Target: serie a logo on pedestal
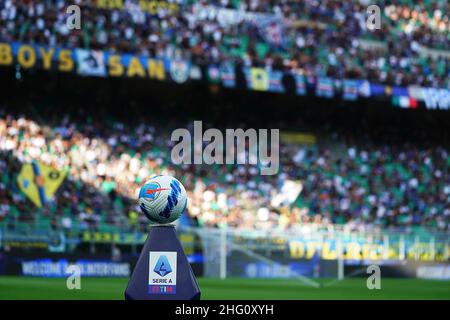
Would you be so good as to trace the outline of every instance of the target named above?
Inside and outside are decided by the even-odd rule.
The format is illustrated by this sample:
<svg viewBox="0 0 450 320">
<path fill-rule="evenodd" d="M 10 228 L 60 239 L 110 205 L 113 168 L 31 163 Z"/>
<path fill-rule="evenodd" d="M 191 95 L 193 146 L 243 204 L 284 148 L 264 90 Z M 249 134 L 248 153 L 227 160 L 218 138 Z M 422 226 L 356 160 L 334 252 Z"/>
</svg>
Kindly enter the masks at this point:
<svg viewBox="0 0 450 320">
<path fill-rule="evenodd" d="M 149 259 L 149 294 L 176 294 L 177 266 L 177 252 L 161 251 L 157 252 L 151 251 Z"/>
</svg>

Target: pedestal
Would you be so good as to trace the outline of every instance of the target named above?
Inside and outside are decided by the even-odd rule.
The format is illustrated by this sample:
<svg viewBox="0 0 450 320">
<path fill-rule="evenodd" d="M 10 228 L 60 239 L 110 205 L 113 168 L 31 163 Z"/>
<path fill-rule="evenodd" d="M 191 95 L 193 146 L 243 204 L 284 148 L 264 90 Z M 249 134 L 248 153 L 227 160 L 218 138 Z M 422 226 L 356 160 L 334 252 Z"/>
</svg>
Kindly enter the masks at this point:
<svg viewBox="0 0 450 320">
<path fill-rule="evenodd" d="M 125 292 L 125 300 L 200 300 L 200 291 L 192 269 L 186 257 L 173 225 L 157 225 L 152 226 L 139 258 L 132 274 Z"/>
</svg>

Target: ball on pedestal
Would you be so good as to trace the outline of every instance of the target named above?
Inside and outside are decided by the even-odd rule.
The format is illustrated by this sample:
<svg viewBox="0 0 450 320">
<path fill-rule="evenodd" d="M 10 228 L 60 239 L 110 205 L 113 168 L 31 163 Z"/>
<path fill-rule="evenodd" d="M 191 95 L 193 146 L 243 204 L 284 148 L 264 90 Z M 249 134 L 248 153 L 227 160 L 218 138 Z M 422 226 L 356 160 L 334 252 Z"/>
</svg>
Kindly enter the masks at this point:
<svg viewBox="0 0 450 320">
<path fill-rule="evenodd" d="M 138 204 L 145 215 L 153 224 L 168 224 L 178 219 L 186 207 L 187 201 L 187 196 L 184 186 L 174 177 L 166 175 L 159 175 L 153 177 L 145 182 L 140 191 L 139 194 Z"/>
</svg>

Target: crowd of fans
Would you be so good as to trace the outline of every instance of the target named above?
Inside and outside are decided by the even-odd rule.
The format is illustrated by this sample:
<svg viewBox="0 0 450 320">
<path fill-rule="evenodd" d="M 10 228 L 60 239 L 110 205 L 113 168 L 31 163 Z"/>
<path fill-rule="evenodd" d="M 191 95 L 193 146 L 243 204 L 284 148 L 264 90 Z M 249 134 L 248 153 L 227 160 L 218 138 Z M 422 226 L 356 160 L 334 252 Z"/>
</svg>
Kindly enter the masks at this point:
<svg viewBox="0 0 450 320">
<path fill-rule="evenodd" d="M 449 2 L 444 0 L 413 0 L 376 1 L 354 0 L 347 1 L 329 0 L 274 1 L 262 0 L 180 0 L 166 1 L 173 6 L 152 6 L 153 10 L 143 10 L 141 5 L 147 1 L 130 0 L 116 1 L 100 1 L 86 0 L 70 1 L 81 7 L 81 30 L 69 30 L 66 23 L 68 16 L 66 9 L 69 3 L 62 0 L 29 1 L 23 0 L 6 0 L 0 2 L 0 41 L 17 41 L 75 48 L 101 49 L 116 52 L 189 59 L 199 64 L 216 63 L 227 61 L 245 65 L 267 66 L 275 69 L 296 70 L 310 76 L 329 76 L 339 78 L 360 78 L 379 83 L 394 85 L 416 85 L 449 88 L 450 61 L 449 57 L 450 39 Z M 378 5 L 381 10 L 381 24 L 379 29 L 369 31 L 367 21 L 367 7 L 373 4 Z"/>
<path fill-rule="evenodd" d="M 289 230 L 312 224 L 319 225 L 344 224 L 356 227 L 364 225 L 404 227 L 419 226 L 442 230 L 450 230 L 450 154 L 447 148 L 438 146 L 420 147 L 413 145 L 392 144 L 374 145 L 358 143 L 356 137 L 351 144 L 337 139 L 334 145 L 302 145 L 282 143 L 280 147 L 280 170 L 277 175 L 262 176 L 257 165 L 172 165 L 171 150 L 175 142 L 170 140 L 171 128 L 159 126 L 156 119 L 132 125 L 112 118 L 96 118 L 80 110 L 77 114 L 45 115 L 41 119 L 0 110 L 0 221 L 12 226 L 17 222 L 30 223 L 44 219 L 51 227 L 71 230 L 76 224 L 80 229 L 114 226 L 127 230 L 146 227 L 147 222 L 136 205 L 137 191 L 145 180 L 155 174 L 169 174 L 178 177 L 186 187 L 189 200 L 186 214 L 190 221 L 201 226 L 246 228 L 272 230 Z M 37 160 L 68 172 L 68 176 L 54 197 L 44 209 L 38 209 L 18 190 L 17 179 L 22 163 Z M 274 206 L 272 201 L 287 180 L 302 182 L 302 191 L 296 201 L 287 206 Z M 193 124 L 177 123 L 178 127 L 190 128 Z"/>
</svg>

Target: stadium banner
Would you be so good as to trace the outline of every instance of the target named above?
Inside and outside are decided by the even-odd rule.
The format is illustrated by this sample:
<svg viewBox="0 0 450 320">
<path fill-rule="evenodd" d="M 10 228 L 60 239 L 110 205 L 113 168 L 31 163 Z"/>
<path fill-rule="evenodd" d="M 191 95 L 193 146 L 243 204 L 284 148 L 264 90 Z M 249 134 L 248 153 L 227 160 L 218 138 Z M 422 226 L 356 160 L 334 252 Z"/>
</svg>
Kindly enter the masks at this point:
<svg viewBox="0 0 450 320">
<path fill-rule="evenodd" d="M 408 96 L 398 96 L 394 95 L 392 98 L 392 104 L 399 107 L 404 108 L 416 109 L 418 107 L 418 103 L 415 99 Z"/>
<path fill-rule="evenodd" d="M 244 250 L 234 250 L 227 253 L 227 277 L 258 278 L 297 278 L 301 276 L 312 278 L 335 278 L 338 274 L 338 266 L 337 259 L 322 259 L 319 254 L 314 254 L 309 258 L 295 258 L 287 256 L 281 252 L 272 251 L 269 258 L 261 259 L 259 253 L 249 254 L 245 253 Z M 384 261 L 367 259 L 353 262 L 344 261 L 345 267 L 345 274 L 351 277 L 360 276 L 364 277 L 366 274 L 365 270 L 369 266 L 375 264 L 381 267 L 383 275 L 388 277 L 415 278 L 422 278 L 427 277 L 435 279 L 448 279 L 449 275 L 448 271 L 450 266 L 446 262 L 416 261 L 410 260 L 404 261 L 396 260 Z M 209 277 L 219 276 L 213 274 Z"/>
<path fill-rule="evenodd" d="M 318 260 L 306 260 L 301 262 L 289 262 L 285 264 L 278 263 L 258 262 L 251 262 L 244 265 L 243 271 L 240 276 L 247 278 L 289 278 L 296 277 L 299 275 L 311 277 L 315 276 L 314 275 L 314 271 L 318 263 Z"/>
<path fill-rule="evenodd" d="M 55 47 L 35 45 L 31 45 L 15 42 L 13 43 L 0 43 L 0 66 L 12 66 L 16 64 L 20 65 L 24 69 L 32 69 L 55 70 L 61 72 L 67 72 L 76 73 L 83 76 L 145 78 L 163 81 L 172 81 L 176 83 L 183 83 L 189 80 L 201 80 L 201 73 L 198 67 L 187 61 L 173 60 L 166 58 L 154 58 L 129 54 L 117 54 L 106 51 L 100 51 L 80 49 L 66 49 Z"/>
<path fill-rule="evenodd" d="M 124 255 L 122 259 L 112 260 L 109 254 L 97 254 L 94 259 L 92 254 L 79 252 L 70 252 L 58 253 L 30 250 L 14 251 L 10 252 L 6 252 L 0 255 L 0 275 L 17 275 L 37 277 L 66 277 L 70 274 L 66 272 L 68 266 L 75 265 L 79 267 L 81 276 L 90 277 L 129 277 L 137 261 L 137 257 L 130 255 Z M 203 268 L 204 260 L 202 255 L 197 253 L 192 255 L 187 256 L 189 262 L 196 276 L 201 276 L 203 273 Z"/>
<path fill-rule="evenodd" d="M 66 249 L 66 237 L 63 232 L 55 231 L 56 232 L 40 231 L 36 230 L 25 233 L 10 231 L 6 231 L 0 232 L 0 248 L 19 249 L 38 249 L 47 250 L 50 252 L 64 252 Z"/>
<path fill-rule="evenodd" d="M 422 88 L 422 96 L 425 103 L 426 108 L 428 109 L 432 109 L 449 110 L 450 108 L 450 90 L 444 89 L 426 88 Z"/>
<path fill-rule="evenodd" d="M 296 85 L 296 94 L 299 95 L 306 95 L 306 83 L 304 75 L 298 73 L 294 73 L 294 77 Z"/>
<path fill-rule="evenodd" d="M 273 197 L 271 201 L 271 205 L 275 208 L 279 208 L 292 205 L 298 197 L 303 189 L 303 184 L 299 181 L 289 180 L 285 180 L 279 191 Z"/>
<path fill-rule="evenodd" d="M 361 80 L 363 81 L 358 81 L 358 93 L 360 97 L 364 97 L 367 98 L 371 97 L 371 87 L 370 82 L 366 80 Z"/>
<path fill-rule="evenodd" d="M 441 264 L 439 265 L 427 265 L 419 266 L 416 271 L 417 273 L 417 278 L 425 279 L 444 280 L 450 280 L 450 265 L 446 264 Z"/>
<path fill-rule="evenodd" d="M 118 232 L 114 233 L 106 232 L 96 232 L 84 231 L 81 236 L 81 242 L 98 243 L 114 243 L 124 245 L 139 244 L 143 244 L 146 238 L 146 234 L 138 232 L 134 233 Z"/>
<path fill-rule="evenodd" d="M 130 12 L 135 12 L 138 10 L 142 13 L 148 14 L 152 16 L 156 16 L 160 13 L 163 13 L 173 15 L 178 13 L 180 9 L 178 3 L 170 1 L 162 0 L 141 0 L 134 2 L 123 0 L 94 0 L 93 3 L 94 6 L 100 9 L 115 10 L 124 10 Z"/>
<path fill-rule="evenodd" d="M 357 100 L 358 96 L 358 83 L 356 80 L 352 80 L 344 79 L 343 82 L 343 94 L 342 96 L 344 100 L 353 101 Z"/>
<path fill-rule="evenodd" d="M 282 83 L 283 73 L 280 71 L 270 71 L 268 72 L 269 78 L 269 86 L 268 91 L 273 92 L 281 93 L 285 92 L 285 89 Z"/>
<path fill-rule="evenodd" d="M 271 14 L 224 8 L 212 5 L 205 5 L 198 3 L 192 6 L 192 10 L 187 10 L 182 14 L 186 17 L 198 21 L 217 21 L 219 25 L 226 28 L 227 27 L 234 26 L 243 23 L 247 23 L 257 25 L 258 21 L 265 20 L 263 21 L 272 20 L 278 18 L 276 15 Z"/>
<path fill-rule="evenodd" d="M 363 80 L 355 80 L 345 79 L 341 81 L 327 77 L 318 77 L 310 76 L 306 77 L 297 71 L 282 72 L 260 67 L 237 67 L 228 62 L 206 66 L 206 75 L 202 75 L 201 66 L 194 64 L 190 61 L 163 57 L 153 57 L 129 54 L 121 54 L 104 51 L 81 49 L 73 49 L 15 42 L 10 43 L 0 42 L 0 67 L 18 65 L 25 70 L 36 69 L 78 74 L 82 76 L 109 77 L 142 78 L 183 84 L 192 81 L 202 81 L 204 76 L 208 82 L 221 85 L 226 88 L 239 87 L 240 74 L 243 75 L 244 85 L 249 90 L 281 93 L 289 91 L 283 80 L 286 76 L 293 79 L 292 89 L 298 95 L 306 95 L 310 93 L 323 98 L 330 98 L 342 96 L 343 100 L 355 101 L 359 98 L 367 98 L 371 97 L 385 99 L 395 106 L 405 108 L 419 108 L 419 102 L 423 102 L 426 109 L 450 110 L 450 90 L 441 88 L 427 88 L 416 86 L 405 87 L 380 85 Z"/>
<path fill-rule="evenodd" d="M 276 48 L 283 48 L 285 45 L 283 25 L 283 22 L 281 18 L 274 16 L 264 16 L 256 20 L 256 25 L 261 37 L 270 45 Z"/>
<path fill-rule="evenodd" d="M 122 54 L 118 55 L 107 52 L 104 52 L 106 64 L 108 69 L 108 75 L 112 77 L 124 77 L 131 78 L 135 77 L 140 78 L 148 78 L 162 81 L 168 79 L 167 74 L 170 70 L 170 59 L 158 59 L 128 54 Z"/>
<path fill-rule="evenodd" d="M 293 260 L 312 259 L 316 256 L 323 260 L 330 261 L 337 260 L 341 251 L 345 264 L 359 264 L 365 262 L 373 262 L 379 264 L 388 264 L 394 262 L 416 261 L 429 262 L 438 262 L 445 261 L 449 250 L 446 236 L 426 237 L 389 235 L 377 238 L 371 237 L 347 237 L 339 235 L 324 237 L 305 226 L 304 232 L 310 236 L 300 238 L 291 236 L 287 237 L 283 234 L 277 235 L 272 232 L 269 237 L 264 233 L 242 230 L 228 238 L 238 247 L 243 249 L 254 250 L 270 251 L 272 255 L 279 255 Z"/>
<path fill-rule="evenodd" d="M 100 51 L 88 50 L 80 49 L 76 49 L 76 53 L 78 69 L 77 70 L 78 74 L 88 76 L 95 76 L 106 77 L 106 67 L 103 53 Z"/>
<path fill-rule="evenodd" d="M 136 245 L 141 245 L 146 241 L 147 234 L 140 232 L 95 232 L 91 231 L 77 232 L 70 232 L 66 233 L 59 231 L 55 231 L 37 230 L 24 233 L 12 230 L 0 230 L 0 244 L 2 247 L 19 248 L 29 248 L 44 249 L 50 252 L 65 252 L 67 243 L 76 244 L 82 243 L 101 244 Z M 178 236 L 186 254 L 191 255 L 196 253 L 196 249 L 199 245 L 194 233 L 187 231 L 179 231 Z"/>
<path fill-rule="evenodd" d="M 334 88 L 333 79 L 331 78 L 323 77 L 319 77 L 317 80 L 316 92 L 316 96 L 326 98 L 333 98 L 334 96 Z"/>
<path fill-rule="evenodd" d="M 174 60 L 170 61 L 170 76 L 173 81 L 179 84 L 182 84 L 189 80 L 189 78 L 191 74 L 191 67 L 189 62 L 181 60 Z"/>
<path fill-rule="evenodd" d="M 220 68 L 220 73 L 222 84 L 224 87 L 228 88 L 232 88 L 236 86 L 234 67 L 231 63 L 223 63 Z"/>
<path fill-rule="evenodd" d="M 121 245 L 142 245 L 145 241 L 147 237 L 147 234 L 140 232 L 94 232 L 86 231 L 81 234 L 81 242 L 101 244 L 106 244 L 113 243 Z M 184 251 L 186 255 L 193 255 L 195 252 L 195 238 L 193 233 L 189 232 L 179 232 L 178 236 L 182 244 Z"/>
<path fill-rule="evenodd" d="M 252 67 L 253 68 L 244 68 L 243 70 L 246 80 L 248 89 L 258 91 L 264 91 L 281 93 L 285 91 L 285 89 L 282 83 L 283 72 L 279 71 L 273 71 L 268 69 Z"/>
<path fill-rule="evenodd" d="M 269 87 L 269 79 L 268 72 L 266 69 L 253 67 L 254 68 L 244 68 L 244 72 L 247 82 L 247 88 L 257 91 L 268 91 Z"/>
<path fill-rule="evenodd" d="M 48 200 L 52 198 L 54 194 L 64 180 L 66 175 L 66 171 L 55 169 L 38 161 L 34 161 L 31 163 L 26 163 L 22 165 L 22 168 L 17 178 L 17 182 L 20 190 L 24 194 L 39 208 L 45 206 Z"/>
<path fill-rule="evenodd" d="M 65 232 L 52 232 L 49 234 L 48 245 L 48 251 L 51 252 L 65 252 L 66 250 L 66 242 L 67 244 L 66 237 L 64 233 Z"/>
<path fill-rule="evenodd" d="M 287 243 L 290 257 L 298 259 L 310 259 L 318 253 L 321 259 L 328 260 L 336 260 L 339 255 L 339 247 L 341 247 L 342 253 L 342 257 L 347 263 L 374 262 L 381 264 L 389 263 L 393 261 L 399 261 L 403 259 L 409 260 L 426 261 L 445 261 L 445 242 L 437 242 L 431 247 L 429 242 L 423 242 L 407 241 L 402 245 L 397 241 L 387 244 L 383 241 L 376 241 L 370 242 L 363 240 L 344 240 L 330 239 L 323 242 L 312 240 L 292 240 Z"/>
<path fill-rule="evenodd" d="M 74 72 L 75 70 L 76 55 L 75 50 L 65 49 L 54 47 L 43 46 L 24 44 L 16 42 L 12 43 L 0 43 L 0 66 L 12 66 L 16 64 L 20 65 L 24 69 L 31 69 L 56 70 L 60 72 Z"/>
<path fill-rule="evenodd" d="M 78 260 L 71 262 L 66 259 L 55 260 L 43 258 L 44 259 L 26 260 L 21 261 L 21 274 L 25 276 L 42 277 L 68 277 L 70 274 L 67 270 L 69 266 L 74 265 L 80 268 L 80 277 L 129 277 L 131 268 L 129 262 L 114 262 L 106 260 L 104 261 L 98 260 Z"/>
<path fill-rule="evenodd" d="M 283 143 L 290 144 L 298 144 L 315 145 L 317 142 L 317 136 L 313 134 L 308 133 L 294 132 L 281 132 L 280 137 L 280 138 Z"/>
<path fill-rule="evenodd" d="M 392 94 L 392 87 L 390 86 L 383 85 L 371 83 L 370 86 L 371 97 L 390 97 Z"/>
</svg>

